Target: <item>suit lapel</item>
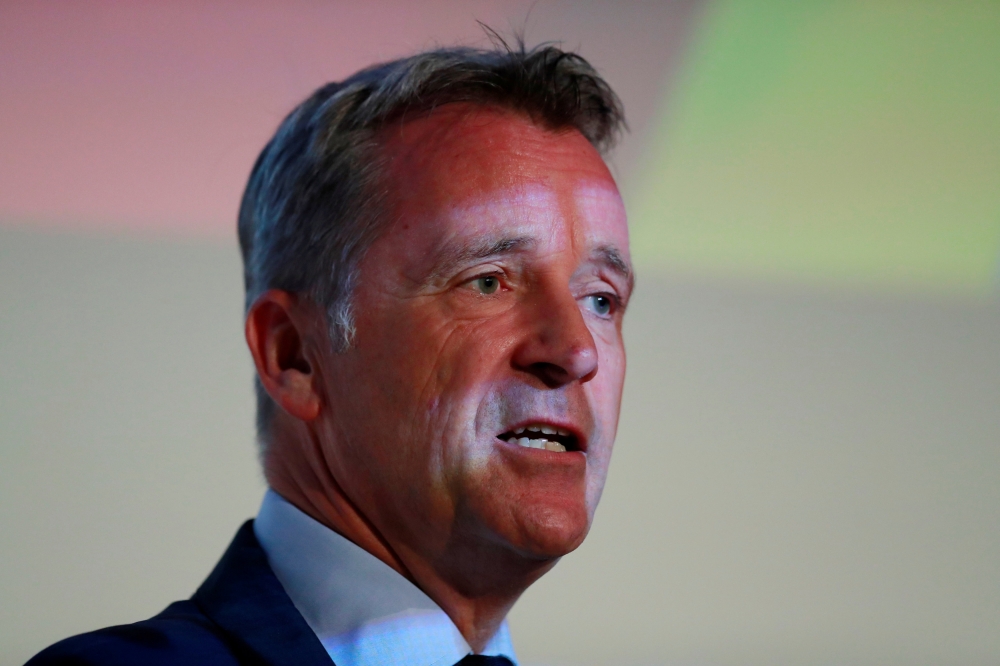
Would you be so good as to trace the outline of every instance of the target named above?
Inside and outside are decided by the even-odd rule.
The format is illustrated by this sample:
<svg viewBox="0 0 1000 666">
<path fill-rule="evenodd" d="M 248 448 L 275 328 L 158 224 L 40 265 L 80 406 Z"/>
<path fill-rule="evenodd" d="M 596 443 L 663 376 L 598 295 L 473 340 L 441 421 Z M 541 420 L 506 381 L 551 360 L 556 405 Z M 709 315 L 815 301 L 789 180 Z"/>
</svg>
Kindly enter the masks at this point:
<svg viewBox="0 0 1000 666">
<path fill-rule="evenodd" d="M 256 654 L 263 662 L 272 666 L 331 666 L 333 662 L 318 639 L 294 606 L 268 564 L 266 557 L 253 532 L 252 521 L 247 521 L 240 529 L 221 560 L 192 598 L 205 614 L 234 638 L 244 648 Z"/>
</svg>

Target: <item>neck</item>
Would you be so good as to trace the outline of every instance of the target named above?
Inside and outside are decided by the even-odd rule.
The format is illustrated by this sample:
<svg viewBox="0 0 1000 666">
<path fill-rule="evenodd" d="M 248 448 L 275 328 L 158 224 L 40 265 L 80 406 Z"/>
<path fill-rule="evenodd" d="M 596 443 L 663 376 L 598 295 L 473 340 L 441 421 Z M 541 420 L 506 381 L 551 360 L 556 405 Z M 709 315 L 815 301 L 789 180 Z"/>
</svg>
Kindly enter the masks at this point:
<svg viewBox="0 0 1000 666">
<path fill-rule="evenodd" d="M 346 493 L 326 464 L 318 438 L 304 428 L 294 437 L 272 437 L 264 462 L 265 477 L 270 487 L 289 502 L 317 521 L 353 542 L 391 567 L 428 595 L 449 617 L 475 652 L 480 652 L 495 634 L 509 611 L 526 588 L 555 564 L 556 560 L 528 560 L 507 549 L 480 540 L 471 544 L 457 538 L 449 549 L 431 562 L 417 550 L 384 535 Z"/>
</svg>

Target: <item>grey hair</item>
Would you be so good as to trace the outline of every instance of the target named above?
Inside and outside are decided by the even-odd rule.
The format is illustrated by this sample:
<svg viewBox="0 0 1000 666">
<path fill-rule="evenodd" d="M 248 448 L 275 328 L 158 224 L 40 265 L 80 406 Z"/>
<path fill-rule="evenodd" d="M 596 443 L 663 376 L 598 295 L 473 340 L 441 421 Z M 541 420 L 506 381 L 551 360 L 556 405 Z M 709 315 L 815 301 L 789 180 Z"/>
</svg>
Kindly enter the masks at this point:
<svg viewBox="0 0 1000 666">
<path fill-rule="evenodd" d="M 280 289 L 306 296 L 327 310 L 330 337 L 336 351 L 349 349 L 355 334 L 350 297 L 358 281 L 358 267 L 364 254 L 386 226 L 386 184 L 381 180 L 377 135 L 387 125 L 428 112 L 444 104 L 462 102 L 499 107 L 525 113 L 534 123 L 551 130 L 577 129 L 603 154 L 613 146 L 625 123 L 619 98 L 584 58 L 547 43 L 528 50 L 520 39 L 513 48 L 494 35 L 495 49 L 451 48 L 434 50 L 367 68 L 340 82 L 329 83 L 313 93 L 285 118 L 254 164 L 239 212 L 238 231 L 243 260 L 247 310 L 265 290 Z M 262 455 L 266 447 L 276 405 L 256 378 L 257 430 Z"/>
</svg>

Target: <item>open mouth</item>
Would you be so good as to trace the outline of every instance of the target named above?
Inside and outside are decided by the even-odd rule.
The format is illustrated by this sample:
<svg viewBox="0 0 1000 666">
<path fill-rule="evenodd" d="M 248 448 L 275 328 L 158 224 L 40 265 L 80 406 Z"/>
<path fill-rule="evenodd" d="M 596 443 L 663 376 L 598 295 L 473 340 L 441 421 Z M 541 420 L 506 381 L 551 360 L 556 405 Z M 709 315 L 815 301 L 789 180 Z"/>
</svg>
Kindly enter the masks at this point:
<svg viewBox="0 0 1000 666">
<path fill-rule="evenodd" d="M 531 424 L 497 435 L 501 440 L 527 448 L 543 449 L 554 452 L 576 451 L 580 449 L 577 437 L 569 431 L 546 424 Z"/>
</svg>

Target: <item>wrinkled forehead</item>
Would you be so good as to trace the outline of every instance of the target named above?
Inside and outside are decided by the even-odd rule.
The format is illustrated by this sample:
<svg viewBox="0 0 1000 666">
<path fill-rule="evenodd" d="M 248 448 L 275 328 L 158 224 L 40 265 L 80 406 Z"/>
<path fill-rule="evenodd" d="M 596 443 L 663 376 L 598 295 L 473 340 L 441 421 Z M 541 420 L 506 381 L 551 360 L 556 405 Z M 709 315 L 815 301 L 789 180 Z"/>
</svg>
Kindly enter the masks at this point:
<svg viewBox="0 0 1000 666">
<path fill-rule="evenodd" d="M 479 197 L 457 202 L 438 211 L 452 238 L 494 236 L 529 238 L 539 246 L 554 249 L 569 243 L 581 248 L 611 244 L 619 248 L 627 257 L 628 249 L 628 234 L 624 206 L 616 188 L 605 181 L 583 179 L 565 188 L 552 187 L 546 183 L 530 182 L 482 193 Z"/>
<path fill-rule="evenodd" d="M 466 104 L 449 104 L 421 117 L 394 125 L 384 130 L 380 136 L 380 145 L 391 202 L 408 208 L 439 209 L 472 202 L 486 194 L 510 190 L 533 183 L 559 187 L 561 182 L 587 180 L 616 189 L 613 179 L 598 151 L 575 129 L 550 130 L 538 125 L 521 113 L 498 108 Z"/>
<path fill-rule="evenodd" d="M 540 242 L 569 234 L 576 244 L 597 238 L 620 245 L 626 253 L 628 243 L 624 209 L 614 180 L 596 149 L 576 130 L 553 131 L 539 126 L 524 115 L 508 110 L 460 104 L 453 104 L 385 131 L 381 144 L 386 166 L 388 205 L 398 225 L 418 224 L 434 235 L 477 235 L 503 227 L 506 233 L 536 236 Z"/>
</svg>

